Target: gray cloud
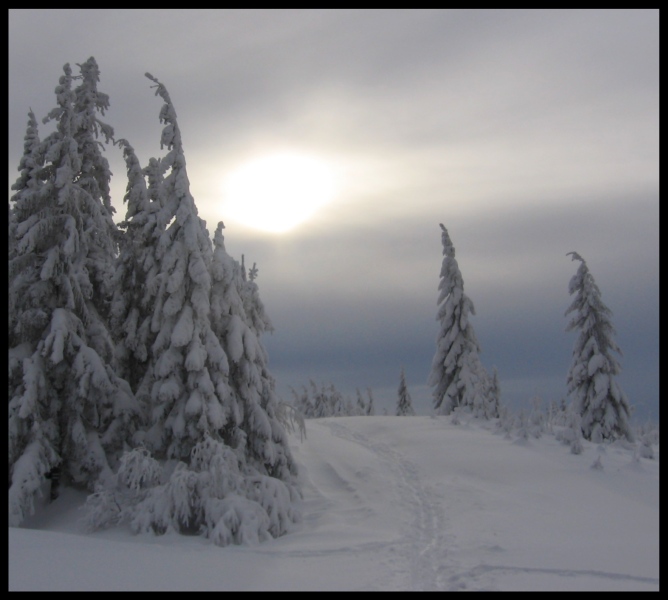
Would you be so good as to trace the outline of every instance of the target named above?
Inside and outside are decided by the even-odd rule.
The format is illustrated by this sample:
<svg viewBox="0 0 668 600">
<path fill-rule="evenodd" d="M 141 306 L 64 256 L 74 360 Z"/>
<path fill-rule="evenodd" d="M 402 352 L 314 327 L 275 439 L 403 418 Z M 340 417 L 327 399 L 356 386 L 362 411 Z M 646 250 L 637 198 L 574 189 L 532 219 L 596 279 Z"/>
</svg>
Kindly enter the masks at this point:
<svg viewBox="0 0 668 600">
<path fill-rule="evenodd" d="M 95 55 L 102 72 L 100 87 L 112 99 L 107 121 L 134 145 L 142 162 L 160 154 L 158 112 L 161 105 L 143 75 L 148 70 L 167 85 L 179 115 L 193 195 L 211 231 L 224 219 L 228 251 L 260 266 L 260 292 L 277 329 L 266 342 L 281 390 L 320 377 L 349 390 L 367 385 L 393 393 L 402 364 L 428 410 L 428 392 L 424 386 L 434 349 L 437 289 L 441 258 L 439 221 L 449 227 L 467 290 L 478 311 L 474 321 L 486 366 L 496 365 L 508 396 L 519 402 L 536 393 L 556 396 L 562 393 L 573 341 L 564 331 L 568 281 L 576 269 L 565 254 L 574 249 L 585 257 L 612 311 L 624 357 L 621 383 L 631 397 L 658 408 L 659 19 L 657 10 L 166 10 L 11 10 L 9 16 L 9 185 L 16 179 L 29 106 L 41 119 L 55 103 L 54 90 L 65 62 L 76 63 Z M 285 147 L 303 149 L 337 163 L 344 174 L 342 194 L 305 226 L 286 237 L 255 233 L 228 221 L 223 209 L 221 179 L 238 163 L 258 153 Z M 109 149 L 108 156 L 116 177 L 112 193 L 121 217 L 124 167 L 119 149 Z"/>
</svg>

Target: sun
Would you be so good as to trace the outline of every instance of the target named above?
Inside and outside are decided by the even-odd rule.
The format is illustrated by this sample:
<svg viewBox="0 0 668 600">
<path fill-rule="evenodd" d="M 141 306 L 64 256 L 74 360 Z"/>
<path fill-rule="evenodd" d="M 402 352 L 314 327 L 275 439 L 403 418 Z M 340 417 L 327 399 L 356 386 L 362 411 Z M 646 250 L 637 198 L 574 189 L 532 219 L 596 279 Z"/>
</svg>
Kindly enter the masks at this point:
<svg viewBox="0 0 668 600">
<path fill-rule="evenodd" d="M 224 181 L 224 210 L 226 217 L 244 224 L 250 227 L 274 233 L 286 233 L 309 220 L 320 208 L 331 201 L 336 194 L 334 170 L 326 161 L 309 155 L 291 152 L 281 152 L 263 156 L 242 164 L 227 176 Z"/>
</svg>

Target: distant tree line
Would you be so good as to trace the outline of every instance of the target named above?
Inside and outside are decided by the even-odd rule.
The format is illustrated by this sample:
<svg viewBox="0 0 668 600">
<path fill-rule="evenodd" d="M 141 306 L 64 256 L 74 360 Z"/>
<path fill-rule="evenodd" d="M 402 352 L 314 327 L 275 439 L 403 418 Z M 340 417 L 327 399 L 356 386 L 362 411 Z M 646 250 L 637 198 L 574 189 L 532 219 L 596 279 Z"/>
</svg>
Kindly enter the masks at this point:
<svg viewBox="0 0 668 600">
<path fill-rule="evenodd" d="M 350 397 L 346 397 L 331 383 L 318 383 L 310 379 L 308 387 L 303 385 L 300 390 L 291 389 L 293 400 L 292 404 L 305 419 L 342 416 L 366 416 L 375 414 L 374 398 L 371 388 L 366 388 L 366 399 L 359 389 L 356 390 L 356 398 L 354 402 Z"/>
</svg>

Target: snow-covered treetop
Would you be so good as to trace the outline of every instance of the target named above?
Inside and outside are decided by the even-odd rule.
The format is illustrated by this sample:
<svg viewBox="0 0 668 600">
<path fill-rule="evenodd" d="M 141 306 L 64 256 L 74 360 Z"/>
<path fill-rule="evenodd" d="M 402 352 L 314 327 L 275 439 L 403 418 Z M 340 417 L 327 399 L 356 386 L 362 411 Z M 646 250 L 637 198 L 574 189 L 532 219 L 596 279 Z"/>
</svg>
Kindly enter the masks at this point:
<svg viewBox="0 0 668 600">
<path fill-rule="evenodd" d="M 158 95 L 165 101 L 165 105 L 163 106 L 159 115 L 160 122 L 167 124 L 163 130 L 161 138 L 161 148 L 166 146 L 169 151 L 175 147 L 179 153 L 182 148 L 181 136 L 177 121 L 177 116 L 169 94 L 164 85 L 156 78 L 147 72 L 145 76 L 156 83 L 156 95 Z"/>
<path fill-rule="evenodd" d="M 85 63 L 81 64 L 77 63 L 80 69 L 81 76 L 77 77 L 83 80 L 76 90 L 76 95 L 79 102 L 80 110 L 90 122 L 92 125 L 92 132 L 96 138 L 100 132 L 105 136 L 105 141 L 109 142 L 113 137 L 114 132 L 112 127 L 98 119 L 96 113 L 99 111 L 103 116 L 110 105 L 109 96 L 97 89 L 97 84 L 100 80 L 100 72 L 94 57 L 90 57 Z"/>
<path fill-rule="evenodd" d="M 120 139 L 115 143 L 122 147 L 127 169 L 128 183 L 126 187 L 126 193 L 123 199 L 127 204 L 127 212 L 125 221 L 128 221 L 138 213 L 149 210 L 150 203 L 143 170 L 135 153 L 134 149 L 126 139 Z"/>
<path fill-rule="evenodd" d="M 589 322 L 586 329 L 593 329 L 597 332 L 597 336 L 606 340 L 604 347 L 610 347 L 621 354 L 621 352 L 610 336 L 615 332 L 610 319 L 612 312 L 601 300 L 601 292 L 589 270 L 586 262 L 577 252 L 571 252 L 566 255 L 572 256 L 572 260 L 577 260 L 581 262 L 577 272 L 571 279 L 569 283 L 569 295 L 575 294 L 574 300 L 565 312 L 565 316 L 572 312 L 575 313 L 566 330 L 570 331 L 576 328 L 583 328 L 585 321 Z M 591 312 L 594 316 L 590 317 Z"/>
<path fill-rule="evenodd" d="M 446 256 L 455 257 L 455 249 L 453 244 L 450 238 L 447 230 L 441 222 L 440 226 L 442 230 L 442 236 L 443 255 Z"/>
</svg>

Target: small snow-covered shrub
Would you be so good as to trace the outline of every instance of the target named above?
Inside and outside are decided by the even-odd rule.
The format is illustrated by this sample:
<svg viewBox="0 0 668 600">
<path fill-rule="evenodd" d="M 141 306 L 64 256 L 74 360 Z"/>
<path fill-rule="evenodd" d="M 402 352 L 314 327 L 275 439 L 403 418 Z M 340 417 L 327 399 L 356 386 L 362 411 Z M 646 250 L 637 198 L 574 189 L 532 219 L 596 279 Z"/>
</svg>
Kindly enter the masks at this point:
<svg viewBox="0 0 668 600">
<path fill-rule="evenodd" d="M 527 442 L 529 438 L 529 420 L 524 410 L 522 408 L 517 418 L 517 433 L 518 437 L 517 441 Z"/>
<path fill-rule="evenodd" d="M 278 537 L 291 530 L 293 524 L 300 520 L 299 504 L 301 499 L 294 489 L 277 478 L 259 475 L 249 479 L 250 485 L 250 497 L 258 502 L 266 512 L 269 518 L 269 531 L 273 537 Z"/>
<path fill-rule="evenodd" d="M 85 515 L 83 521 L 85 526 L 88 531 L 93 531 L 107 528 L 119 524 L 123 517 L 123 511 L 120 500 L 115 492 L 111 490 L 99 489 L 87 497 L 84 507 Z"/>
<path fill-rule="evenodd" d="M 223 499 L 215 498 L 207 498 L 205 514 L 207 534 L 216 545 L 224 546 L 232 544 L 255 545 L 272 537 L 269 532 L 270 522 L 266 511 L 258 503 L 236 494 L 230 494 Z"/>
<path fill-rule="evenodd" d="M 652 446 L 651 436 L 649 434 L 645 434 L 641 439 L 638 451 L 640 456 L 647 459 L 655 459 L 654 452 Z"/>
<path fill-rule="evenodd" d="M 590 467 L 594 470 L 603 470 L 603 466 L 602 462 L 601 455 L 599 454 L 594 462 Z"/>
<path fill-rule="evenodd" d="M 85 513 L 84 523 L 89 531 L 103 529 L 133 518 L 134 507 L 146 497 L 149 489 L 159 484 L 162 469 L 157 461 L 153 459 L 145 448 L 137 448 L 126 452 L 120 458 L 118 471 L 107 486 L 99 485 L 94 493 L 88 497 L 84 506 Z"/>
<path fill-rule="evenodd" d="M 542 407 L 542 399 L 536 396 L 531 401 L 531 411 L 528 420 L 528 428 L 530 433 L 534 438 L 539 439 L 546 430 L 547 428 L 547 420 L 546 415 Z"/>
<path fill-rule="evenodd" d="M 143 448 L 137 448 L 125 453 L 121 458 L 117 476 L 120 484 L 131 490 L 138 490 L 153 486 L 159 482 L 161 469 L 159 463 L 151 457 L 147 449 Z"/>
<path fill-rule="evenodd" d="M 279 401 L 276 406 L 276 417 L 279 422 L 287 432 L 294 433 L 298 430 L 301 442 L 306 438 L 305 415 L 297 406 L 293 406 L 287 402 Z M 349 412 L 353 415 L 352 411 Z"/>
<path fill-rule="evenodd" d="M 295 522 L 300 521 L 299 494 L 292 486 L 276 478 L 259 474 L 245 465 L 236 452 L 219 440 L 207 436 L 192 448 L 189 464 L 178 462 L 168 478 L 165 469 L 142 448 L 127 452 L 121 460 L 113 489 L 99 490 L 87 500 L 87 525 L 93 530 L 127 521 L 133 532 L 163 534 L 171 531 L 189 535 L 204 535 L 218 545 L 239 544 L 255 544 L 287 533 Z"/>
</svg>

